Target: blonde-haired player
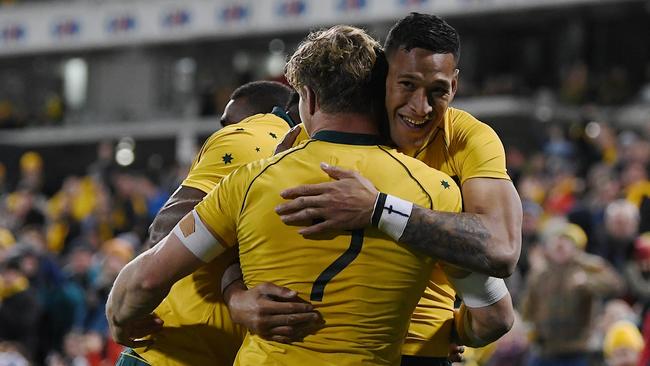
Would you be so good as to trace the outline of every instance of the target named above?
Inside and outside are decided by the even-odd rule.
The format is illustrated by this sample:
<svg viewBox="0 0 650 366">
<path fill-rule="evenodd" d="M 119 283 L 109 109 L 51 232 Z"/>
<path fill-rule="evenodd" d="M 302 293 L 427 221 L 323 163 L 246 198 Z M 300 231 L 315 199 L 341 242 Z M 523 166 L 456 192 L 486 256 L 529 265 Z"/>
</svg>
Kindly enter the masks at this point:
<svg viewBox="0 0 650 366">
<path fill-rule="evenodd" d="M 164 297 L 174 282 L 222 254 L 230 247 L 238 245 L 241 264 L 246 284 L 251 287 L 268 281 L 291 288 L 313 303 L 325 321 L 322 329 L 300 342 L 289 345 L 265 340 L 248 333 L 235 364 L 248 365 L 290 364 L 399 365 L 401 347 L 411 314 L 425 287 L 434 263 L 393 242 L 391 236 L 399 235 L 413 208 L 413 204 L 457 213 L 460 209 L 460 192 L 448 175 L 433 171 L 422 163 L 383 146 L 374 116 L 383 101 L 369 101 L 367 97 L 374 86 L 377 43 L 360 29 L 338 25 L 328 30 L 310 34 L 291 59 L 287 67 L 287 77 L 300 94 L 300 114 L 311 139 L 298 147 L 272 158 L 249 164 L 231 174 L 179 223 L 168 237 L 125 267 L 118 277 L 110 297 L 107 312 L 113 336 L 123 342 L 125 326 L 147 316 Z M 375 228 L 355 231 L 335 231 L 313 237 L 300 235 L 301 227 L 283 225 L 273 208 L 283 201 L 279 192 L 296 184 L 327 182 L 329 178 L 319 170 L 319 162 L 355 169 L 375 179 L 387 195 L 378 197 L 375 221 L 388 235 Z"/>
</svg>

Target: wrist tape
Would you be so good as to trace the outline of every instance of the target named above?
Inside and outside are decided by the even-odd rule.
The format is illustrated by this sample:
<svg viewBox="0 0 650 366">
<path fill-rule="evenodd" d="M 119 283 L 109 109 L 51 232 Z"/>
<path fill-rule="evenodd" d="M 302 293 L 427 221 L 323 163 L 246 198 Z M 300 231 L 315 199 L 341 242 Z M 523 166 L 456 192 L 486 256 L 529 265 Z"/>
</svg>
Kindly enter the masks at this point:
<svg viewBox="0 0 650 366">
<path fill-rule="evenodd" d="M 390 236 L 394 241 L 399 241 L 409 220 L 413 207 L 413 203 L 384 193 L 380 192 L 377 197 L 371 219 L 371 224 Z"/>
<path fill-rule="evenodd" d="M 468 308 L 479 308 L 489 306 L 500 300 L 509 293 L 507 288 L 503 279 L 488 276 L 483 274 L 475 273 L 471 273 L 463 278 L 455 278 L 447 275 L 450 282 Z"/>
</svg>

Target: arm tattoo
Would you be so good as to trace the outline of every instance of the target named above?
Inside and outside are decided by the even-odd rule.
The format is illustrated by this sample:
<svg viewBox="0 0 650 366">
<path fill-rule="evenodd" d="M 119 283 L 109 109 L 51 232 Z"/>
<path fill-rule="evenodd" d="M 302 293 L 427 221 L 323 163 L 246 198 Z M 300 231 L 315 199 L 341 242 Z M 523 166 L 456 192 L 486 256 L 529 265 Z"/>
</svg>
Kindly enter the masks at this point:
<svg viewBox="0 0 650 366">
<path fill-rule="evenodd" d="M 432 211 L 418 206 L 414 206 L 406 227 L 399 241 L 408 245 L 413 249 L 417 250 L 437 259 L 477 272 L 492 275 L 495 271 L 489 258 L 488 247 L 491 237 L 490 233 L 477 214 L 469 213 L 456 213 Z"/>
</svg>

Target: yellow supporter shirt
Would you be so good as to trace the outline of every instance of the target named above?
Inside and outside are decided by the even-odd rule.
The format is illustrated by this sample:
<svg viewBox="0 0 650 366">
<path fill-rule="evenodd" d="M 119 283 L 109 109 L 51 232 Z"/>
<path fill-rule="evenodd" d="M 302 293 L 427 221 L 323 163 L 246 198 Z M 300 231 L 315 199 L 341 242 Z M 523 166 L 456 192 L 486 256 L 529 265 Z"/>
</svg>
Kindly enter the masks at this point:
<svg viewBox="0 0 650 366">
<path fill-rule="evenodd" d="M 400 358 L 400 350 L 408 325 L 408 320 L 429 279 L 433 263 L 431 259 L 415 254 L 374 228 L 333 233 L 306 238 L 297 233 L 300 227 L 284 225 L 274 210 L 275 206 L 285 201 L 279 196 L 282 190 L 298 185 L 324 182 L 331 179 L 318 167 L 320 162 L 356 170 L 376 183 L 380 190 L 423 206 L 444 211 L 459 212 L 461 205 L 459 189 L 447 175 L 433 170 L 416 160 L 379 145 L 375 136 L 320 131 L 305 143 L 273 158 L 247 165 L 229 176 L 196 207 L 196 212 L 224 246 L 238 245 L 241 265 L 245 282 L 249 288 L 267 282 L 293 289 L 304 299 L 310 301 L 322 315 L 326 323 L 323 329 L 299 342 L 287 345 L 265 340 L 248 333 L 237 356 L 236 365 L 398 365 Z"/>
<path fill-rule="evenodd" d="M 465 111 L 448 107 L 444 121 L 444 128 L 435 129 L 428 141 L 414 156 L 428 165 L 449 175 L 460 185 L 470 178 L 485 178 L 510 179 L 506 171 L 504 148 L 496 133 L 487 125 L 481 122 Z M 436 267 L 429 284 L 412 317 L 408 335 L 402 350 L 403 354 L 432 357 L 446 357 L 448 353 L 452 326 L 455 291 L 449 283 L 445 275 L 440 269 Z"/>
<path fill-rule="evenodd" d="M 414 157 L 431 167 L 447 174 L 460 186 L 469 178 L 494 178 L 511 180 L 507 174 L 504 148 L 499 138 L 492 128 L 478 120 L 467 112 L 449 107 L 445 115 L 443 128 L 436 128 L 428 140 Z M 444 272 L 436 265 L 433 270 L 429 284 L 415 310 L 411 319 L 408 335 L 402 350 L 402 354 L 429 357 L 447 357 L 450 343 L 453 320 L 453 307 L 455 299 L 455 291 L 450 285 Z M 303 126 L 296 144 L 308 138 Z M 371 179 L 376 185 L 379 181 Z"/>
<path fill-rule="evenodd" d="M 137 353 L 153 365 L 183 365 L 210 366 L 232 365 L 245 334 L 245 329 L 233 324 L 221 294 L 220 280 L 225 269 L 236 260 L 237 252 L 233 250 L 177 282 L 155 312 L 164 322 L 163 331 L 156 335 L 154 346 L 144 349 L 136 349 Z M 274 114 L 258 114 L 226 127 L 216 132 L 208 138 L 193 163 L 189 173 L 181 185 L 195 188 L 208 193 L 227 175 L 237 168 L 246 164 L 272 155 L 277 144 L 289 128 L 289 123 Z"/>
</svg>

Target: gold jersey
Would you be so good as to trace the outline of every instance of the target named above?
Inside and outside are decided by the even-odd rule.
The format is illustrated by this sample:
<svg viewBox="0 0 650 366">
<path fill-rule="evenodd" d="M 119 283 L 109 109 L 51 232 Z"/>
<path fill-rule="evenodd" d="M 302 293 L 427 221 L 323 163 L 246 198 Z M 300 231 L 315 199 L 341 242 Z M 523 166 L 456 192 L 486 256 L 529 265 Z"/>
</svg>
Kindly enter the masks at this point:
<svg viewBox="0 0 650 366">
<path fill-rule="evenodd" d="M 226 178 L 196 208 L 196 213 L 224 246 L 238 245 L 240 260 L 245 282 L 249 288 L 267 282 L 293 289 L 304 299 L 310 301 L 322 315 L 326 323 L 322 329 L 299 342 L 287 345 L 265 340 L 248 333 L 237 356 L 236 365 L 284 365 L 288 364 L 329 365 L 399 365 L 401 347 L 408 327 L 408 321 L 430 277 L 433 261 L 425 256 L 415 254 L 376 229 L 334 232 L 308 237 L 299 235 L 300 226 L 285 226 L 273 209 L 284 200 L 279 196 L 282 190 L 302 184 L 320 183 L 331 180 L 318 166 L 322 162 L 359 171 L 374 182 L 381 191 L 415 203 L 421 206 L 443 211 L 459 212 L 461 206 L 460 191 L 448 175 L 433 170 L 420 162 L 381 145 L 374 136 L 320 130 L 312 139 L 278 156 L 244 166 Z"/>
<path fill-rule="evenodd" d="M 446 112 L 442 128 L 436 128 L 422 148 L 417 151 L 414 157 L 431 167 L 447 174 L 460 186 L 469 178 L 485 178 L 510 179 L 506 171 L 504 148 L 497 134 L 487 125 L 481 122 L 465 111 L 449 107 Z M 453 320 L 453 307 L 455 299 L 455 292 L 441 268 L 435 265 L 429 283 L 412 316 L 407 338 L 402 350 L 402 354 L 409 355 L 431 357 L 447 357 L 450 343 Z M 294 146 L 309 138 L 301 124 L 302 129 Z M 375 185 L 379 181 L 371 180 Z"/>
<path fill-rule="evenodd" d="M 487 125 L 481 122 L 465 111 L 449 107 L 445 115 L 443 128 L 435 129 L 429 139 L 414 156 L 428 165 L 449 175 L 460 186 L 470 178 L 485 178 L 510 179 L 506 171 L 504 148 L 497 134 Z M 455 291 L 440 268 L 436 267 L 429 284 L 412 317 L 408 335 L 402 350 L 403 354 L 432 357 L 444 357 L 448 355 L 453 319 L 453 308 L 455 297 Z"/>
<path fill-rule="evenodd" d="M 197 365 L 232 365 L 245 334 L 245 330 L 232 322 L 221 293 L 220 280 L 225 269 L 236 260 L 237 253 L 233 250 L 177 282 L 155 312 L 164 322 L 164 329 L 155 336 L 155 344 L 145 349 L 136 349 L 137 353 L 152 365 Z M 208 193 L 229 173 L 250 162 L 271 156 L 277 144 L 289 128 L 288 122 L 273 114 L 258 114 L 245 119 L 239 123 L 225 127 L 211 135 L 206 141 L 192 164 L 189 174 L 183 182 L 183 186 L 195 188 Z"/>
</svg>

